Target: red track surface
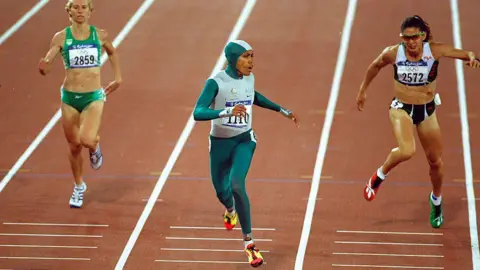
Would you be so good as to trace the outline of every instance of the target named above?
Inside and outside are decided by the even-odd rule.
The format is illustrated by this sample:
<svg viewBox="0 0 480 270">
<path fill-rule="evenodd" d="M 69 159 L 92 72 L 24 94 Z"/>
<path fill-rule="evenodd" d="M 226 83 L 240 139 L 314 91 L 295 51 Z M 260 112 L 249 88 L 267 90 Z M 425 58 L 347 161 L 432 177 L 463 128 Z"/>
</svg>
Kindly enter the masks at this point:
<svg viewBox="0 0 480 270">
<path fill-rule="evenodd" d="M 243 1 L 223 1 L 157 0 L 119 47 L 125 83 L 118 92 L 109 97 L 102 127 L 102 145 L 105 156 L 105 166 L 98 172 L 91 172 L 86 159 L 86 181 L 89 186 L 84 210 L 72 210 L 67 207 L 72 185 L 66 153 L 67 146 L 59 124 L 54 128 L 0 195 L 0 245 L 61 245 L 98 247 L 94 249 L 74 249 L 2 247 L 0 251 L 0 269 L 113 269 L 177 140 L 182 131 L 204 82 L 210 73 L 243 7 Z M 472 268 L 466 192 L 461 179 L 465 179 L 455 68 L 452 60 L 441 60 L 438 90 L 444 100 L 438 111 L 445 144 L 445 228 L 432 230 L 428 223 L 428 195 L 430 188 L 427 165 L 419 142 L 416 157 L 395 170 L 383 186 L 376 200 L 370 203 L 363 201 L 362 190 L 365 181 L 383 161 L 394 142 L 387 111 L 391 98 L 391 69 L 384 70 L 371 86 L 365 111 L 360 113 L 355 110 L 355 97 L 366 67 L 385 46 L 398 42 L 399 25 L 404 16 L 418 13 L 431 23 L 435 39 L 453 44 L 449 1 L 438 1 L 435 10 L 427 0 L 385 1 L 359 1 L 327 152 L 303 269 L 369 269 L 350 267 L 344 268 L 331 265 L 402 265 L 440 267 L 463 270 Z M 288 1 L 262 0 L 257 3 L 240 37 L 248 41 L 256 51 L 257 89 L 271 99 L 297 112 L 303 121 L 300 130 L 276 113 L 256 108 L 255 127 L 259 144 L 249 176 L 248 187 L 252 208 L 253 227 L 276 229 L 264 231 L 254 230 L 254 238 L 272 240 L 257 242 L 267 262 L 263 269 L 293 269 L 304 219 L 312 175 L 336 62 L 348 1 Z M 197 123 L 174 168 L 126 263 L 126 269 L 249 269 L 249 265 L 158 262 L 154 260 L 246 261 L 242 252 L 210 252 L 161 250 L 165 248 L 229 249 L 242 251 L 241 241 L 174 240 L 168 237 L 225 238 L 240 239 L 240 231 L 177 229 L 170 226 L 207 227 L 222 227 L 222 210 L 208 177 L 208 139 L 209 123 Z M 52 36 L 68 23 L 62 2 L 49 3 L 0 47 L 0 59 L 2 63 L 0 122 L 1 150 L 0 169 L 8 171 L 58 109 L 59 89 L 63 76 L 61 60 L 48 77 L 41 77 L 36 70 L 38 59 L 45 54 Z M 92 23 L 108 30 L 113 40 L 141 4 L 142 0 L 124 1 L 96 0 Z M 479 125 L 475 83 L 478 79 L 478 71 L 466 69 L 465 73 L 468 101 L 473 169 L 477 170 Z M 480 53 L 480 42 L 477 37 L 479 2 L 460 2 L 463 46 Z M 0 8 L 13 8 L 0 22 L 2 33 L 33 5 L 35 1 L 22 1 L 22 4 L 0 3 Z M 442 247 L 341 244 L 334 241 L 375 241 L 443 244 Z M 3 224 L 7 222 L 34 222 L 68 224 L 103 224 L 109 227 L 23 226 Z M 444 258 L 361 256 L 346 253 L 436 254 Z M 395 232 L 440 233 L 444 235 L 389 235 L 342 233 L 337 230 Z M 5 233 L 91 235 L 86 238 L 14 236 Z M 6 259 L 1 257 L 43 257 L 90 258 L 85 261 L 62 260 Z M 111 69 L 107 63 L 102 81 L 111 80 Z"/>
</svg>

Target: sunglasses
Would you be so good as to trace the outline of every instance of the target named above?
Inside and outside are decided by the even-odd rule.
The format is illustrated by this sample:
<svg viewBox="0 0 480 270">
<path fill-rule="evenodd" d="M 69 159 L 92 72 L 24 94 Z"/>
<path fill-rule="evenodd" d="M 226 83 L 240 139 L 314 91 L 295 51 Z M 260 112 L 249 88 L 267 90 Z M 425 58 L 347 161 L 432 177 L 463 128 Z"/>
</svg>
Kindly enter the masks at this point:
<svg viewBox="0 0 480 270">
<path fill-rule="evenodd" d="M 400 33 L 399 36 L 406 41 L 411 40 L 418 40 L 418 38 L 419 38 L 425 34 L 422 30 L 421 32 L 409 35 L 408 34 Z"/>
</svg>

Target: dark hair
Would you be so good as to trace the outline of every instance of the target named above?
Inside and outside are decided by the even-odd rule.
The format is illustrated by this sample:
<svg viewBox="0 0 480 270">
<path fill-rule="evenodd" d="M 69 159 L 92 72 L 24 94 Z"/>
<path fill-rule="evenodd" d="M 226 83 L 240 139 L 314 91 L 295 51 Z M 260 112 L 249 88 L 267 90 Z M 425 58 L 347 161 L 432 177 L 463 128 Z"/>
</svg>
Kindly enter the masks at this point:
<svg viewBox="0 0 480 270">
<path fill-rule="evenodd" d="M 416 15 L 405 18 L 401 25 L 401 31 L 403 32 L 406 28 L 413 27 L 419 28 L 421 31 L 425 32 L 426 36 L 426 41 L 431 41 L 433 38 L 429 24 L 425 21 L 419 16 Z"/>
</svg>

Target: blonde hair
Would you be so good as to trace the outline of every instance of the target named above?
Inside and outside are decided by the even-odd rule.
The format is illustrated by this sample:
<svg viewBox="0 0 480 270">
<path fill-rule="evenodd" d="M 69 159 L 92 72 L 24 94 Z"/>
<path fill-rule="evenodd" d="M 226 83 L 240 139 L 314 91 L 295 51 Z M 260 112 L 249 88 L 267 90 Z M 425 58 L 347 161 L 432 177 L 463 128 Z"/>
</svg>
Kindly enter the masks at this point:
<svg viewBox="0 0 480 270">
<path fill-rule="evenodd" d="M 68 12 L 71 8 L 73 4 L 73 0 L 67 0 L 67 2 L 65 6 L 65 10 Z M 90 11 L 93 11 L 94 7 L 93 6 L 93 0 L 88 0 L 88 4 Z"/>
</svg>

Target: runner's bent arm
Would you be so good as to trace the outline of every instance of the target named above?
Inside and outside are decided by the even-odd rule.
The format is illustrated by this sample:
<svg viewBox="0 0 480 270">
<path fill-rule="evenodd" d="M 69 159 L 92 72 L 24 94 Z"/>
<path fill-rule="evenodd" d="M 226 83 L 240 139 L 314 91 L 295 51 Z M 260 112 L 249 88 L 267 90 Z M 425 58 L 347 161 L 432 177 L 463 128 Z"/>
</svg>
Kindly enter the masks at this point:
<svg viewBox="0 0 480 270">
<path fill-rule="evenodd" d="M 45 57 L 40 60 L 40 65 L 39 67 L 41 74 L 45 75 L 49 73 L 51 69 L 52 64 L 58 54 L 62 49 L 62 45 L 64 37 L 64 36 L 63 32 L 57 32 L 52 39 L 50 45 L 50 47 Z"/>
<path fill-rule="evenodd" d="M 206 121 L 211 120 L 225 116 L 228 113 L 227 110 L 216 110 L 209 108 L 214 99 L 218 92 L 218 85 L 214 79 L 208 79 L 197 101 L 193 114 L 194 120 L 199 121 Z"/>
<path fill-rule="evenodd" d="M 473 52 L 459 49 L 457 49 L 449 45 L 442 43 L 437 42 L 431 44 L 434 50 L 438 51 L 442 57 L 446 57 L 468 61 L 474 59 L 475 59 L 475 55 Z"/>
<path fill-rule="evenodd" d="M 291 116 L 292 112 L 288 110 L 273 102 L 257 91 L 255 90 L 254 104 L 260 107 L 272 110 L 277 112 L 281 112 L 284 116 L 289 117 Z"/>
<path fill-rule="evenodd" d="M 465 50 L 457 49 L 449 45 L 442 43 L 432 43 L 432 50 L 439 52 L 441 57 L 446 57 L 467 61 L 469 61 L 469 66 L 477 67 L 480 66 L 480 59 L 476 57 L 474 52 Z"/>
<path fill-rule="evenodd" d="M 360 88 L 360 92 L 364 93 L 365 92 L 372 81 L 378 74 L 381 69 L 389 64 L 390 64 L 392 58 L 391 53 L 392 55 L 392 48 L 394 48 L 390 46 L 386 48 L 382 51 L 382 52 L 369 66 L 365 74 L 364 79 L 362 83 Z"/>
<path fill-rule="evenodd" d="M 106 30 L 100 30 L 99 28 L 99 33 L 101 34 L 102 38 L 104 41 L 103 46 L 108 56 L 108 58 L 112 66 L 112 68 L 114 72 L 114 76 L 115 80 L 117 83 L 121 83 L 122 79 L 119 61 L 117 52 L 110 39 Z"/>
</svg>

